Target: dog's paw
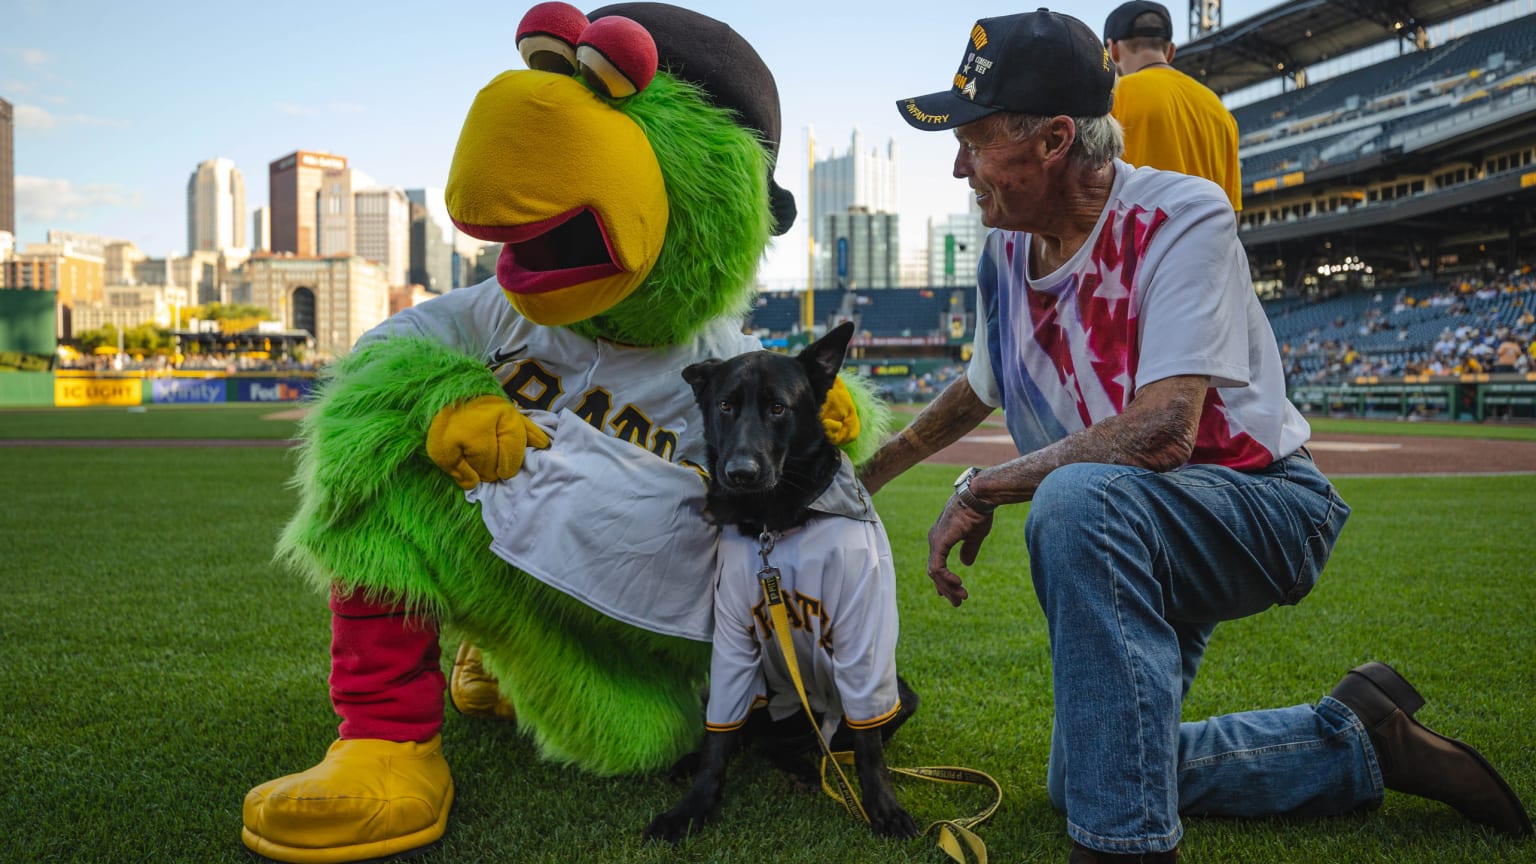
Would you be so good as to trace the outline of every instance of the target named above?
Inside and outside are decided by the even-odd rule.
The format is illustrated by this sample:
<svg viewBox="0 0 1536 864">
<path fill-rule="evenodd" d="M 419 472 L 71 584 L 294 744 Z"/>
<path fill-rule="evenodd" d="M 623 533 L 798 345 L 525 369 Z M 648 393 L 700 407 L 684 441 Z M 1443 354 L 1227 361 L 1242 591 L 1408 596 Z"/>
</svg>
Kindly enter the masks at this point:
<svg viewBox="0 0 1536 864">
<path fill-rule="evenodd" d="M 643 840 L 650 842 L 661 841 L 676 845 L 690 834 L 698 832 L 708 822 L 709 814 L 684 805 L 680 805 L 655 817 L 643 832 Z"/>
<path fill-rule="evenodd" d="M 907 839 L 918 836 L 919 830 L 915 822 L 907 811 L 892 800 L 888 805 L 866 806 L 872 832 L 875 836 Z"/>
</svg>

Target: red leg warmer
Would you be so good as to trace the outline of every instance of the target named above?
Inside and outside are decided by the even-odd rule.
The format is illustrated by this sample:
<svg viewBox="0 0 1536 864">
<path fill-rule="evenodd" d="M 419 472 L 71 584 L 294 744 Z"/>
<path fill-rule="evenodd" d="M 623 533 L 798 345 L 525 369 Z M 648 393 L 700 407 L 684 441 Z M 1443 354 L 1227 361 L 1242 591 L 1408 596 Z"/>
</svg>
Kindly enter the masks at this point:
<svg viewBox="0 0 1536 864">
<path fill-rule="evenodd" d="M 440 651 L 436 623 L 419 615 L 408 618 L 402 605 L 385 602 L 368 602 L 360 592 L 344 597 L 333 587 L 330 603 L 333 633 L 330 690 L 334 710 L 342 719 L 338 732 L 342 739 L 375 738 L 399 742 L 424 742 L 439 732 L 443 721 L 445 680 L 439 664 Z"/>
</svg>

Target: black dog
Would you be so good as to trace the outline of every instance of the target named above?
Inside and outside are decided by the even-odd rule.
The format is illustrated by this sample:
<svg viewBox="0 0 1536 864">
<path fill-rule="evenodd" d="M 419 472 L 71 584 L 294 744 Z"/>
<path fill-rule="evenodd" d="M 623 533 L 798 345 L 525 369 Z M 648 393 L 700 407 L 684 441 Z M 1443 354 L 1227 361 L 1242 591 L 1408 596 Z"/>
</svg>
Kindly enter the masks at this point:
<svg viewBox="0 0 1536 864">
<path fill-rule="evenodd" d="M 643 836 L 675 843 L 710 820 L 721 798 L 726 763 L 743 733 L 778 739 L 773 761 L 788 769 L 801 765 L 810 748 L 820 748 L 802 712 L 769 720 L 769 711 L 753 709 L 751 676 L 757 667 L 769 673 L 769 659 L 782 657 L 774 636 L 765 623 L 756 576 L 759 535 L 805 528 L 800 537 L 828 538 L 827 532 L 854 531 L 865 546 L 879 546 L 867 555 L 842 552 L 839 560 L 866 562 L 861 573 L 882 572 L 869 562 L 884 561 L 885 582 L 863 582 L 880 601 L 868 601 L 868 611 L 848 575 L 812 564 L 801 568 L 794 594 L 804 603 L 790 629 L 820 627 L 820 645 L 807 636 L 795 653 L 808 689 L 818 650 L 823 670 L 830 670 L 830 651 L 842 660 L 862 651 L 875 660 L 864 680 L 840 672 L 834 693 L 845 707 L 854 699 L 891 699 L 891 679 L 894 678 L 896 707 L 881 717 L 852 725 L 845 718 L 833 737 L 833 745 L 850 744 L 856 761 L 864 809 L 877 836 L 915 837 L 917 825 L 895 799 L 883 753 L 883 743 L 917 708 L 917 695 L 894 675 L 894 578 L 889 567 L 889 548 L 865 491 L 853 478 L 851 466 L 826 437 L 819 414 L 844 358 L 854 328 L 849 322 L 809 345 L 796 357 L 761 351 L 687 366 L 684 372 L 704 415 L 710 484 L 706 502 L 712 519 L 725 527 L 716 604 L 715 658 L 712 664 L 710 714 L 744 711 L 720 723 L 711 723 L 700 751 L 681 764 L 698 761 L 692 790 L 674 807 L 651 821 Z M 841 597 L 840 609 L 803 595 L 800 588 L 820 585 L 828 597 Z M 876 606 L 883 621 L 849 620 L 848 609 L 873 612 Z M 842 510 L 856 511 L 854 518 L 826 514 Z M 778 690 L 766 679 L 770 701 Z M 740 626 L 726 625 L 733 612 Z M 724 608 L 740 603 L 757 609 Z M 800 704 L 791 686 L 787 697 Z M 831 533 L 832 545 L 844 534 Z M 864 696 L 845 691 L 845 683 Z"/>
</svg>

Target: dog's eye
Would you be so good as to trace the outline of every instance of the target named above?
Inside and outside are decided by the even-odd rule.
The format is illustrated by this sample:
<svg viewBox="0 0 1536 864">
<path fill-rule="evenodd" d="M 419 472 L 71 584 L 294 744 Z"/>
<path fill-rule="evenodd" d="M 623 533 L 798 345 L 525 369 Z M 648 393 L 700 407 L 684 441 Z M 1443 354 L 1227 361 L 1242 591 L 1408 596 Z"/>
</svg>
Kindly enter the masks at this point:
<svg viewBox="0 0 1536 864">
<path fill-rule="evenodd" d="M 775 402 L 770 405 L 770 414 L 774 416 L 780 416 L 786 412 L 787 408 L 783 403 Z"/>
<path fill-rule="evenodd" d="M 722 413 L 727 414 L 732 413 L 733 408 L 730 402 L 723 400 L 718 403 L 718 410 Z"/>
</svg>

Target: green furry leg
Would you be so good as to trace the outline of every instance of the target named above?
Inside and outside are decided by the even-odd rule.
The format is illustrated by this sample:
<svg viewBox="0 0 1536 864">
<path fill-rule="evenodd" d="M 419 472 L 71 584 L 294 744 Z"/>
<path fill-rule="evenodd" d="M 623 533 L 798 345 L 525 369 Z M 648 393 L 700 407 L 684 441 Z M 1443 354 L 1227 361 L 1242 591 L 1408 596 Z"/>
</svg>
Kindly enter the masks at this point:
<svg viewBox="0 0 1536 864">
<path fill-rule="evenodd" d="M 489 550 L 491 539 L 477 507 L 465 501 L 462 491 L 425 456 L 423 443 L 432 418 L 444 405 L 501 391 L 485 367 L 434 342 L 397 338 L 365 347 L 333 368 L 304 424 L 296 478 L 301 505 L 279 542 L 277 557 L 325 591 L 333 583 L 371 594 L 403 599 L 410 607 L 478 643 L 518 711 L 520 728 L 532 735 L 544 757 L 604 775 L 663 768 L 695 744 L 703 728 L 698 692 L 708 669 L 709 644 L 661 636 L 611 619 L 505 563 Z"/>
</svg>

